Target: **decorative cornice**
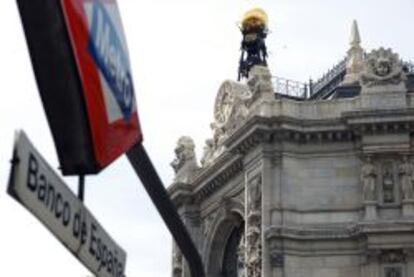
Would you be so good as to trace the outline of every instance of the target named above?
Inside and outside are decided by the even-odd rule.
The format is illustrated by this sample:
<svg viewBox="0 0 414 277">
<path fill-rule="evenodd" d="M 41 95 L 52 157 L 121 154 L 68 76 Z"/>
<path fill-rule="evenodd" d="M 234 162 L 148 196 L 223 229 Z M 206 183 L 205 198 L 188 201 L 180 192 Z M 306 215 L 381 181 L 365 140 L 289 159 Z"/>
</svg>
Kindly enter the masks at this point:
<svg viewBox="0 0 414 277">
<path fill-rule="evenodd" d="M 228 181 L 238 174 L 242 172 L 243 166 L 242 160 L 241 156 L 231 155 L 220 161 L 219 160 L 210 167 L 203 172 L 196 178 L 194 183 L 195 189 L 194 193 L 196 202 L 200 202 L 203 201 L 217 190 L 223 186 Z"/>
<path fill-rule="evenodd" d="M 186 203 L 191 203 L 193 200 L 192 194 L 193 186 L 189 184 L 181 183 L 174 183 L 174 184 L 170 186 L 167 190 L 172 200 L 176 207 L 178 207 Z"/>
<path fill-rule="evenodd" d="M 260 144 L 264 143 L 283 142 L 283 141 L 300 144 L 313 144 L 345 142 L 354 142 L 360 136 L 366 134 L 397 133 L 411 133 L 414 129 L 414 109 L 404 109 L 400 110 L 364 110 L 342 113 L 342 117 L 314 120 L 306 120 L 283 116 L 273 117 L 253 116 L 246 121 L 241 127 L 236 129 L 223 143 L 226 149 L 213 163 L 197 171 L 190 187 L 181 185 L 173 185 L 169 190 L 171 195 L 177 194 L 176 189 L 181 188 L 179 195 L 195 194 L 194 201 L 202 201 L 221 187 L 229 180 L 241 172 L 243 168 L 242 159 L 244 155 Z"/>
<path fill-rule="evenodd" d="M 260 143 L 271 143 L 275 141 L 287 141 L 297 143 L 312 143 L 335 142 L 342 142 L 355 140 L 352 130 L 349 130 L 343 120 L 339 119 L 313 120 L 302 120 L 286 117 L 276 117 L 268 118 L 256 116 L 248 120 L 245 125 L 240 128 L 235 132 L 224 142 L 229 152 L 241 154 L 245 154 Z"/>
</svg>

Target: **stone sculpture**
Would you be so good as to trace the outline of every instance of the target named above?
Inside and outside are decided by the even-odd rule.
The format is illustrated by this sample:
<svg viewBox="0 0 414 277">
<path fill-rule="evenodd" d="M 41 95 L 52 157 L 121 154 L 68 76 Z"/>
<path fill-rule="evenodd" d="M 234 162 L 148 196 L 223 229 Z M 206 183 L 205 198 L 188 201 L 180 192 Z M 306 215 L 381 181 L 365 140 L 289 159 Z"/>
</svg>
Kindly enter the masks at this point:
<svg viewBox="0 0 414 277">
<path fill-rule="evenodd" d="M 247 195 L 247 215 L 246 242 L 246 267 L 247 277 L 261 277 L 261 232 L 261 190 L 262 180 L 260 174 L 249 181 L 246 191 Z"/>
<path fill-rule="evenodd" d="M 367 156 L 365 163 L 362 165 L 361 172 L 361 179 L 363 187 L 363 197 L 365 201 L 375 201 L 376 199 L 376 183 L 377 171 L 371 160 L 371 157 Z"/>
<path fill-rule="evenodd" d="M 261 231 L 259 227 L 254 225 L 248 227 L 247 234 L 247 256 L 246 265 L 247 273 L 247 277 L 261 277 L 261 240 L 260 242 L 261 235 Z"/>
<path fill-rule="evenodd" d="M 399 171 L 401 184 L 401 190 L 403 195 L 403 199 L 413 199 L 414 193 L 413 182 L 414 174 L 414 169 L 407 156 L 403 156 L 403 160 L 399 167 Z"/>
<path fill-rule="evenodd" d="M 175 153 L 176 157 L 171 164 L 176 174 L 174 182 L 179 182 L 188 183 L 195 172 L 198 168 L 194 148 L 195 150 L 195 145 L 191 137 L 183 136 L 178 139 L 177 145 L 175 149 Z"/>
<path fill-rule="evenodd" d="M 369 87 L 388 85 L 389 84 L 394 85 L 398 85 L 402 83 L 406 78 L 401 61 L 399 59 L 398 54 L 394 54 L 391 49 L 385 49 L 381 47 L 377 50 L 373 50 L 367 57 L 364 64 L 364 68 L 360 79 L 362 86 Z"/>
</svg>

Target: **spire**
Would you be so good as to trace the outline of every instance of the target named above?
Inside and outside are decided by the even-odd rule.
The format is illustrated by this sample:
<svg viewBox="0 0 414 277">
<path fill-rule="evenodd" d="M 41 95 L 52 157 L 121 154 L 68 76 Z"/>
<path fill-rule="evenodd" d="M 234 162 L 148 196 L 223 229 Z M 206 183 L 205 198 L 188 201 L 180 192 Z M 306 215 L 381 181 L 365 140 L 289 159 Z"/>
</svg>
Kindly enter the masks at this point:
<svg viewBox="0 0 414 277">
<path fill-rule="evenodd" d="M 358 21 L 354 20 L 353 21 L 351 29 L 351 33 L 350 42 L 351 47 L 356 47 L 360 46 L 360 43 L 361 41 L 358 26 L 357 22 Z"/>
<path fill-rule="evenodd" d="M 346 63 L 346 74 L 342 83 L 344 85 L 350 85 L 358 83 L 359 79 L 360 72 L 362 71 L 364 58 L 364 51 L 360 45 L 361 41 L 357 23 L 357 21 L 353 20 L 351 29 L 350 44 L 350 48 L 347 53 Z"/>
</svg>

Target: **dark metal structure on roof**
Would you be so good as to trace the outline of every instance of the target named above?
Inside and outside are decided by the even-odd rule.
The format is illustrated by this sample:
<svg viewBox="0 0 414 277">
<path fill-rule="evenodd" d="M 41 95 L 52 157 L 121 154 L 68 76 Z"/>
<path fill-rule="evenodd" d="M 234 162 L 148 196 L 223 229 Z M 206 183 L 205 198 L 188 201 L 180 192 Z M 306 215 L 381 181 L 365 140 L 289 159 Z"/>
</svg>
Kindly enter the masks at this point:
<svg viewBox="0 0 414 277">
<path fill-rule="evenodd" d="M 259 9 L 254 9 L 249 11 L 244 15 L 240 29 L 243 37 L 241 44 L 241 55 L 239 63 L 238 76 L 239 81 L 243 78 L 248 78 L 250 69 L 256 65 L 260 65 L 267 66 L 267 52 L 265 42 L 266 37 L 268 32 L 267 25 L 267 15 L 263 10 Z"/>
<path fill-rule="evenodd" d="M 337 98 L 347 98 L 359 95 L 361 87 L 357 84 L 353 85 L 341 85 L 342 82 L 346 73 L 346 59 L 343 59 L 314 83 L 311 79 L 308 83 L 304 83 L 275 76 L 272 78 L 276 97 L 291 98 L 297 100 L 311 100 Z M 409 92 L 414 91 L 414 63 L 410 62 L 403 62 L 403 68 L 407 75 L 406 85 Z"/>
</svg>

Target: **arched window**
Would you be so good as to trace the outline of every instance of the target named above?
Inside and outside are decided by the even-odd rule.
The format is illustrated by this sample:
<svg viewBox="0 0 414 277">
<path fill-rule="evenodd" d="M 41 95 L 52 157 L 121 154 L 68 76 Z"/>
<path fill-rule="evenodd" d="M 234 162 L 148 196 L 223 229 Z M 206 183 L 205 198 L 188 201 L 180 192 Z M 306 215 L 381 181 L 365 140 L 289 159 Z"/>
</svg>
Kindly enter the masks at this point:
<svg viewBox="0 0 414 277">
<path fill-rule="evenodd" d="M 242 252 L 243 246 L 244 222 L 242 222 L 239 226 L 234 228 L 229 237 L 226 244 L 223 259 L 222 270 L 223 268 L 223 277 L 239 277 L 244 276 L 242 272 L 244 268 L 243 259 L 244 259 L 244 249 Z M 240 255 L 243 255 L 241 258 Z"/>
</svg>

